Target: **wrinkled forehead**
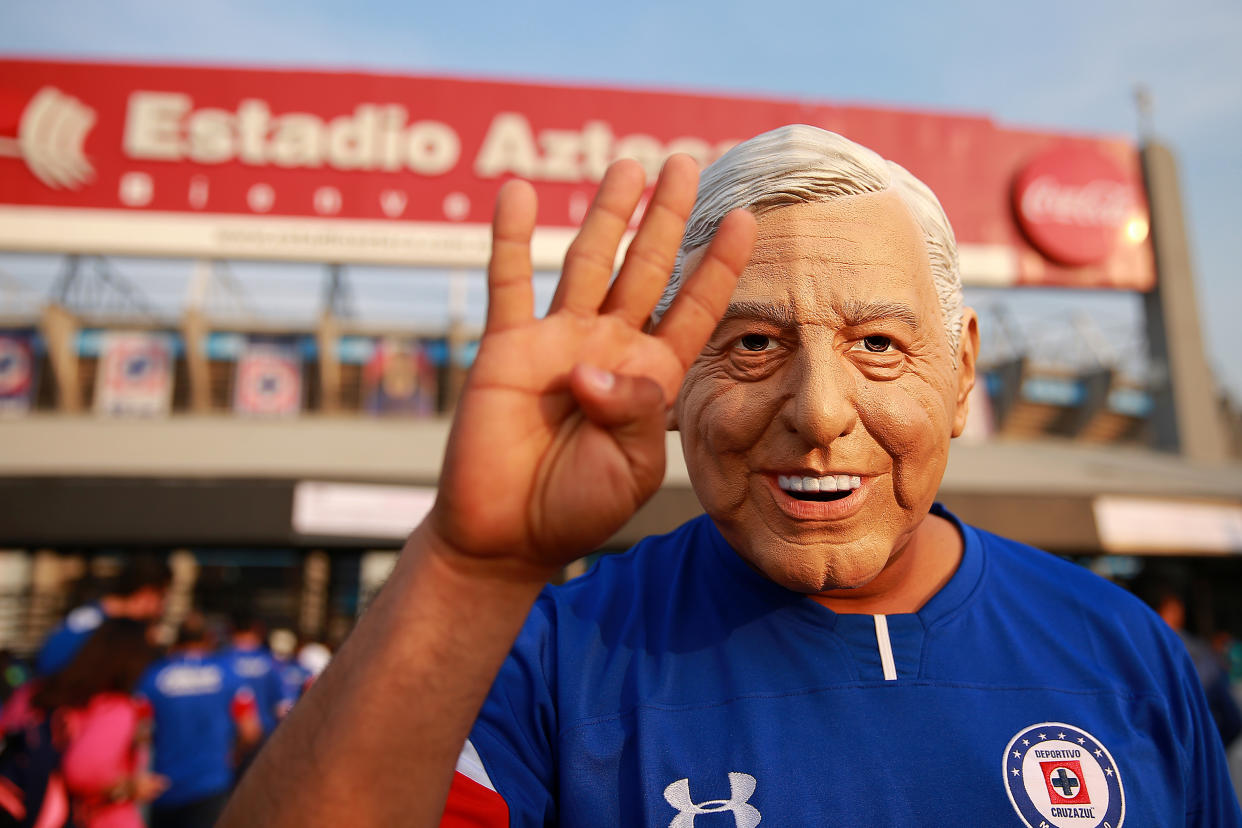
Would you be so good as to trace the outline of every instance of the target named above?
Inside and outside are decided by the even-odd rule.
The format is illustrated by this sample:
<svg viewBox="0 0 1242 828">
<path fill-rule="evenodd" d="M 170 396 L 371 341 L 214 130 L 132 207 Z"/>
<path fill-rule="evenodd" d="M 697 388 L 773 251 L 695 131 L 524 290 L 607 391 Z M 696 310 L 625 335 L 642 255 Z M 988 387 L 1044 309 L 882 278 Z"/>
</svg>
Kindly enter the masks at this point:
<svg viewBox="0 0 1242 828">
<path fill-rule="evenodd" d="M 738 284 L 733 301 L 751 304 L 766 302 L 798 311 L 803 316 L 819 311 L 840 313 L 841 308 L 861 303 L 900 302 L 918 312 L 920 316 L 939 317 L 939 311 L 923 234 L 898 195 L 887 192 L 777 208 L 759 216 L 756 244 L 749 263 Z"/>
</svg>

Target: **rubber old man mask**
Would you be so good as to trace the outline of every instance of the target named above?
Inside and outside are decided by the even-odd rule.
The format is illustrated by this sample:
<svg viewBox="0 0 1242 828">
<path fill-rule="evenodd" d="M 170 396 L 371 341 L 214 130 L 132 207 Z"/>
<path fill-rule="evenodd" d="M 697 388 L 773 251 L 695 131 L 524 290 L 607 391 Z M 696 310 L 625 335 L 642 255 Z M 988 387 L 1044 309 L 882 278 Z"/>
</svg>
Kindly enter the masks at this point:
<svg viewBox="0 0 1242 828">
<path fill-rule="evenodd" d="M 927 516 L 945 469 L 950 438 L 961 433 L 966 417 L 966 398 L 973 384 L 978 323 L 969 308 L 962 315 L 960 343 L 954 353 L 936 294 L 922 231 L 898 193 L 889 190 L 776 208 L 760 215 L 755 249 L 724 318 L 688 373 L 672 412 L 697 496 L 726 539 L 750 564 L 784 587 L 813 594 L 838 611 L 889 612 L 914 611 L 953 574 L 961 555 L 961 540 L 947 520 Z"/>
</svg>

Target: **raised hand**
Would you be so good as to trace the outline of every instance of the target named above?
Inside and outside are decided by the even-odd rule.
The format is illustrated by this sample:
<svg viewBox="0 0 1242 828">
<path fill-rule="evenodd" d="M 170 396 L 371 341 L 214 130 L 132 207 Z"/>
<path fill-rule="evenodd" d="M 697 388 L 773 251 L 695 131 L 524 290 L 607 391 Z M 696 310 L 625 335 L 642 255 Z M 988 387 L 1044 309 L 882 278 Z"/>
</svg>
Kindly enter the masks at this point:
<svg viewBox="0 0 1242 828">
<path fill-rule="evenodd" d="M 547 317 L 534 318 L 530 240 L 535 225 L 536 201 L 531 185 L 515 180 L 500 191 L 493 224 L 493 251 L 488 273 L 489 301 L 485 333 L 457 408 L 435 506 L 426 525 L 444 546 L 467 558 L 510 562 L 547 572 L 603 543 L 658 488 L 664 474 L 664 413 L 677 394 L 683 375 L 713 330 L 748 259 L 754 236 L 754 219 L 741 209 L 726 217 L 699 267 L 685 282 L 676 301 L 652 332 L 644 329 L 669 277 L 696 191 L 697 167 L 688 156 L 673 156 L 666 164 L 615 283 L 609 284 L 616 253 L 645 185 L 638 163 L 620 160 L 608 170 L 580 231 L 567 253 L 561 280 Z"/>
<path fill-rule="evenodd" d="M 694 161 L 682 155 L 667 162 L 617 279 L 609 285 L 615 254 L 644 186 L 642 170 L 632 161 L 611 166 L 566 260 L 561 282 L 548 316 L 534 319 L 529 245 L 535 222 L 535 198 L 530 185 L 516 181 L 503 187 L 495 212 L 486 332 L 457 409 L 434 508 L 407 543 L 390 577 L 330 666 L 283 722 L 242 781 L 219 825 L 231 828 L 258 826 L 440 824 L 455 762 L 495 676 L 541 587 L 557 567 L 606 540 L 655 490 L 663 477 L 665 413 L 685 374 L 722 315 L 754 242 L 754 218 L 743 210 L 726 217 L 701 263 L 654 331 L 643 330 L 669 275 L 695 195 L 697 173 Z"/>
</svg>

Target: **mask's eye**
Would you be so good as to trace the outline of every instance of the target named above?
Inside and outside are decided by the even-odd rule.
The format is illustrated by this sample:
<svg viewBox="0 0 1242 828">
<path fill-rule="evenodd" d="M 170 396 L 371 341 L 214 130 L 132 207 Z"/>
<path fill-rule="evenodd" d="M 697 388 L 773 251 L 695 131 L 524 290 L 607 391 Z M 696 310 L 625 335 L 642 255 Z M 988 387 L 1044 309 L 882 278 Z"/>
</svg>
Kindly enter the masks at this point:
<svg viewBox="0 0 1242 828">
<path fill-rule="evenodd" d="M 760 352 L 774 349 L 777 345 L 776 340 L 771 337 L 765 335 L 752 333 L 743 336 L 738 340 L 738 344 L 742 350 L 753 352 Z"/>
<path fill-rule="evenodd" d="M 866 351 L 874 353 L 883 353 L 892 349 L 892 342 L 889 337 L 878 335 L 863 337 L 862 344 Z"/>
</svg>

